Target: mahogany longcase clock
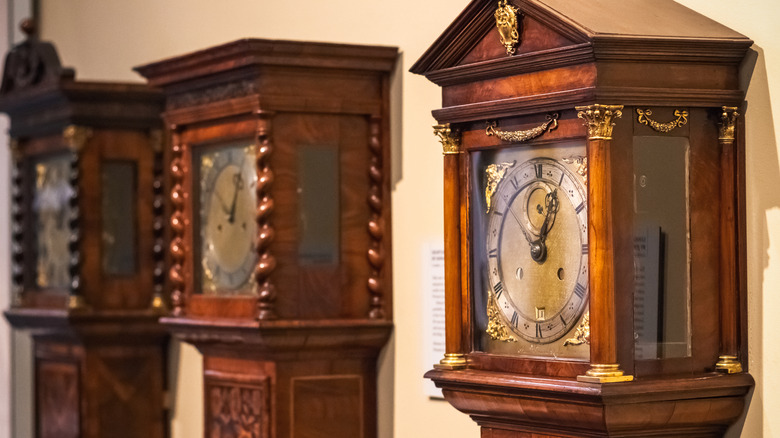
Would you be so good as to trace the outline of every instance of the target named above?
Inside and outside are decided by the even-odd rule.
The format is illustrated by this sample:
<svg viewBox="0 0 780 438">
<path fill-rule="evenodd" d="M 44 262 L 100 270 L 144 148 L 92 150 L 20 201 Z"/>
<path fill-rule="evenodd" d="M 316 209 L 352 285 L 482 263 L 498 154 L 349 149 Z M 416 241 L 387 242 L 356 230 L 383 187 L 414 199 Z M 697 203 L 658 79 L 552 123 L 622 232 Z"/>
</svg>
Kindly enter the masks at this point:
<svg viewBox="0 0 780 438">
<path fill-rule="evenodd" d="M 442 87 L 444 107 L 433 112 L 444 151 L 446 322 L 446 356 L 426 375 L 442 388 L 446 399 L 482 426 L 482 437 L 581 436 L 720 436 L 742 413 L 753 380 L 747 372 L 745 289 L 744 89 L 740 89 L 739 70 L 752 41 L 672 1 L 614 0 L 587 2 L 561 0 L 474 0 L 411 69 Z"/>
<path fill-rule="evenodd" d="M 29 329 L 34 339 L 35 419 L 37 438 L 166 437 L 167 421 L 164 401 L 167 336 L 157 320 L 164 313 L 163 288 L 164 272 L 161 112 L 163 95 L 145 85 L 76 81 L 73 70 L 61 67 L 54 45 L 37 40 L 31 21 L 22 25 L 29 38 L 12 49 L 6 57 L 0 92 L 0 110 L 9 115 L 12 156 L 12 307 L 4 313 L 14 328 Z"/>
<path fill-rule="evenodd" d="M 391 331 L 389 96 L 389 77 L 397 56 L 397 48 L 249 39 L 245 39 L 136 68 L 152 85 L 162 88 L 167 98 L 164 116 L 171 138 L 168 172 L 172 207 L 170 257 L 173 313 L 162 322 L 180 338 L 195 345 L 204 355 L 205 434 L 209 437 L 292 437 L 315 436 L 366 437 L 376 436 L 376 360 Z"/>
</svg>

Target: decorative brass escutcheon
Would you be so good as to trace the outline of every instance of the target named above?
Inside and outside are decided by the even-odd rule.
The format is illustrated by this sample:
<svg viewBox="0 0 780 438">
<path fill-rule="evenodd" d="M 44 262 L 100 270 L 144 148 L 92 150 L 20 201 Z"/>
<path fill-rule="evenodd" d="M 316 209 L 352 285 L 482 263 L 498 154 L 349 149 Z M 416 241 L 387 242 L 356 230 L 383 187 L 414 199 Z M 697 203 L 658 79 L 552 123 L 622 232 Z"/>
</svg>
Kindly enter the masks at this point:
<svg viewBox="0 0 780 438">
<path fill-rule="evenodd" d="M 576 173 L 582 177 L 584 185 L 588 186 L 587 185 L 588 181 L 587 175 L 588 167 L 588 161 L 586 156 L 572 156 L 561 159 L 564 163 L 577 165 Z"/>
<path fill-rule="evenodd" d="M 497 9 L 494 14 L 495 19 L 500 41 L 505 48 L 508 55 L 512 55 L 516 52 L 516 47 L 519 43 L 519 33 L 518 10 L 515 6 L 509 4 L 507 0 L 499 0 Z M 519 15 L 522 19 L 522 14 Z"/>
<path fill-rule="evenodd" d="M 486 129 L 486 136 L 496 136 L 502 140 L 513 142 L 524 142 L 536 138 L 549 131 L 556 129 L 558 125 L 559 114 L 556 113 L 546 116 L 547 120 L 545 122 L 538 126 L 528 130 L 512 131 L 505 131 L 496 129 L 497 123 L 495 122 L 488 122 Z"/>
<path fill-rule="evenodd" d="M 637 108 L 636 110 L 638 115 L 637 120 L 640 123 L 649 126 L 655 131 L 663 133 L 669 133 L 675 128 L 684 126 L 688 121 L 688 112 L 683 110 L 675 110 L 674 115 L 678 119 L 665 123 L 660 123 L 650 118 L 653 112 L 649 109 L 644 110 Z"/>
<path fill-rule="evenodd" d="M 566 339 L 563 345 L 566 346 L 575 346 L 585 344 L 590 344 L 590 333 L 589 316 L 589 312 L 586 312 L 579 326 L 576 330 L 573 338 Z"/>
<path fill-rule="evenodd" d="M 503 324 L 499 317 L 500 311 L 496 302 L 493 292 L 489 290 L 488 293 L 488 302 L 486 308 L 488 320 L 488 324 L 486 330 L 486 332 L 492 339 L 503 342 L 516 342 L 516 339 L 510 335 L 508 328 Z"/>
<path fill-rule="evenodd" d="M 486 170 L 487 181 L 485 191 L 486 213 L 489 213 L 491 209 L 492 197 L 498 185 L 505 175 L 508 168 L 513 167 L 515 162 L 510 163 L 493 164 L 488 166 Z"/>
</svg>

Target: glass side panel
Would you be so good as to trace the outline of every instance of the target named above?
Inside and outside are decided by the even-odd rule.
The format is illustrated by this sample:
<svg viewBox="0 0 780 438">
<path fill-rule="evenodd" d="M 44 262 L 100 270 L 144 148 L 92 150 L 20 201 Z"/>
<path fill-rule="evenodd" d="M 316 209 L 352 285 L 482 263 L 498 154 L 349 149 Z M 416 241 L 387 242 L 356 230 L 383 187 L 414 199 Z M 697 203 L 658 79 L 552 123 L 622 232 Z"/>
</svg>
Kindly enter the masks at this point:
<svg viewBox="0 0 780 438">
<path fill-rule="evenodd" d="M 135 224 L 136 210 L 137 173 L 135 163 L 127 161 L 105 161 L 102 166 L 101 172 L 102 192 L 102 267 L 104 274 L 122 276 L 133 275 L 136 271 L 136 236 L 137 232 Z"/>
<path fill-rule="evenodd" d="M 336 145 L 312 146 L 299 147 L 298 162 L 299 225 L 301 235 L 299 243 L 299 260 L 302 265 L 335 265 L 339 263 L 340 242 L 339 161 L 339 151 Z"/>
<path fill-rule="evenodd" d="M 634 356 L 638 359 L 657 359 L 691 356 L 690 305 L 690 268 L 689 185 L 689 140 L 683 137 L 636 136 L 633 143 L 635 208 L 635 285 L 634 302 L 636 347 Z"/>
<path fill-rule="evenodd" d="M 32 206 L 36 224 L 36 268 L 35 283 L 37 287 L 42 289 L 53 288 L 68 288 L 70 281 L 69 263 L 70 257 L 69 245 L 70 233 L 69 218 L 71 209 L 69 204 L 73 191 L 69 181 L 70 166 L 68 155 L 59 155 L 55 157 L 48 157 L 37 161 L 33 164 L 35 177 L 34 186 L 33 202 Z"/>
</svg>

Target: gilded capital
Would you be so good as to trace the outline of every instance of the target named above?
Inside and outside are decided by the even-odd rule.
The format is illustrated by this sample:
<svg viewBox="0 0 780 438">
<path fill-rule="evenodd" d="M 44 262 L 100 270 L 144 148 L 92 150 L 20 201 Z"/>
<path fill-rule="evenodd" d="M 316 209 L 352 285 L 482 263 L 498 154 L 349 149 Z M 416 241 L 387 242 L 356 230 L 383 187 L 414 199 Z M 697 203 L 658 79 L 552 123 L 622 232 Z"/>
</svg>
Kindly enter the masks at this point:
<svg viewBox="0 0 780 438">
<path fill-rule="evenodd" d="M 75 152 L 79 152 L 84 146 L 93 133 L 92 129 L 86 127 L 74 125 L 68 125 L 63 132 L 63 139 L 68 147 Z"/>
<path fill-rule="evenodd" d="M 738 107 L 730 107 L 722 106 L 721 122 L 719 128 L 719 140 L 724 141 L 734 141 L 735 135 L 736 121 L 740 114 L 737 111 Z"/>
<path fill-rule="evenodd" d="M 453 130 L 449 123 L 445 124 L 433 125 L 435 135 L 438 136 L 443 147 L 443 154 L 447 155 L 452 154 L 457 154 L 461 152 L 460 137 L 460 133 L 457 129 Z"/>
<path fill-rule="evenodd" d="M 574 108 L 578 111 L 578 117 L 585 120 L 585 125 L 588 129 L 588 139 L 593 140 L 611 140 L 612 136 L 612 131 L 615 124 L 614 120 L 622 116 L 623 105 L 605 105 L 596 104 L 588 106 L 579 106 Z"/>
<path fill-rule="evenodd" d="M 9 142 L 10 152 L 11 150 L 11 155 L 14 160 L 20 160 L 22 157 L 21 147 L 19 139 L 13 138 L 11 138 Z"/>
<path fill-rule="evenodd" d="M 163 150 L 163 131 L 160 129 L 153 129 L 149 131 L 149 137 L 150 145 L 155 153 L 161 153 Z"/>
</svg>

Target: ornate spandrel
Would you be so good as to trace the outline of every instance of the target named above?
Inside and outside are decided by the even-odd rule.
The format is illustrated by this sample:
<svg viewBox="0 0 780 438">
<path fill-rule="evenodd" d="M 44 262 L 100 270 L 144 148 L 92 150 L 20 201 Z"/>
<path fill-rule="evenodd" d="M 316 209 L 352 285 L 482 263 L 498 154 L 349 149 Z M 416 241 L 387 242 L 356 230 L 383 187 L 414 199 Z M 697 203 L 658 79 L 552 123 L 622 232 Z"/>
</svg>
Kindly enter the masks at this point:
<svg viewBox="0 0 780 438">
<path fill-rule="evenodd" d="M 26 89 L 35 87 L 48 83 L 56 83 L 64 79 L 73 79 L 75 72 L 71 69 L 62 67 L 59 57 L 53 44 L 39 40 L 36 34 L 37 29 L 32 19 L 24 19 L 20 25 L 21 29 L 26 36 L 25 40 L 10 50 L 5 59 L 2 81 L 0 88 L 0 97 Z"/>
</svg>

